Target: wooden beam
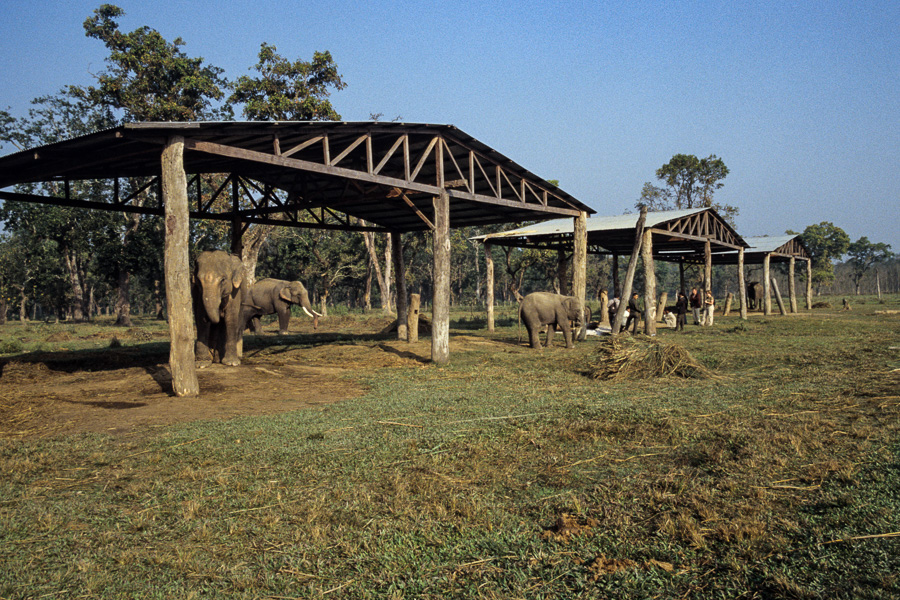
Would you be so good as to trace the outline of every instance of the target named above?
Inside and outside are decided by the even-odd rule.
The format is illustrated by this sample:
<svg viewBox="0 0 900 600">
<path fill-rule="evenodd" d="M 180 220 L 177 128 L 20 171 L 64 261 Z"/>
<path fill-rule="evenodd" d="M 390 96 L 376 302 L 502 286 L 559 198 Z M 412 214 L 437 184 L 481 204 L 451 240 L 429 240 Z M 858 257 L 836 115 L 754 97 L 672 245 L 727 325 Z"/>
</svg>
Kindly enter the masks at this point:
<svg viewBox="0 0 900 600">
<path fill-rule="evenodd" d="M 495 292 L 494 287 L 494 263 L 492 255 L 492 244 L 486 241 L 483 245 L 485 254 L 486 266 L 486 296 L 487 328 L 489 332 L 494 332 L 495 327 L 494 302 L 494 296 Z"/>
<path fill-rule="evenodd" d="M 789 262 L 789 276 L 788 285 L 790 309 L 790 313 L 798 313 L 798 306 L 796 294 L 795 269 L 795 258 L 791 255 Z"/>
<path fill-rule="evenodd" d="M 740 318 L 746 321 L 748 317 L 747 306 L 747 293 L 745 277 L 744 260 L 744 249 L 740 247 L 738 257 L 738 282 L 740 297 Z"/>
<path fill-rule="evenodd" d="M 183 165 L 184 139 L 179 136 L 173 136 L 163 150 L 161 160 L 162 183 L 165 211 L 164 267 L 166 286 L 166 297 L 170 334 L 170 347 L 169 364 L 174 394 L 180 397 L 199 395 L 199 385 L 196 374 L 194 344 L 196 337 L 193 315 L 190 285 L 189 246 L 189 227 L 187 182 Z"/>
<path fill-rule="evenodd" d="M 587 320 L 583 318 L 585 306 L 586 284 L 587 250 L 586 212 L 582 212 L 574 220 L 573 247 L 573 273 L 572 294 L 576 300 L 578 313 L 582 316 L 582 325 L 577 335 L 573 331 L 573 339 L 577 337 L 581 342 L 586 338 Z"/>
<path fill-rule="evenodd" d="M 445 365 L 449 363 L 449 326 L 450 292 L 450 256 L 451 246 L 449 232 L 449 197 L 445 190 L 434 199 L 435 227 L 433 231 L 433 294 L 432 327 L 432 362 L 439 365 Z"/>
<path fill-rule="evenodd" d="M 764 316 L 770 316 L 772 312 L 770 274 L 770 256 L 768 253 L 764 256 L 763 263 L 763 272 L 764 296 L 763 300 L 764 304 Z"/>
<path fill-rule="evenodd" d="M 643 233 L 643 238 L 641 248 L 641 255 L 644 266 L 645 283 L 644 298 L 644 334 L 651 336 L 656 336 L 656 283 L 655 266 L 653 258 L 653 230 L 648 228 Z"/>
</svg>

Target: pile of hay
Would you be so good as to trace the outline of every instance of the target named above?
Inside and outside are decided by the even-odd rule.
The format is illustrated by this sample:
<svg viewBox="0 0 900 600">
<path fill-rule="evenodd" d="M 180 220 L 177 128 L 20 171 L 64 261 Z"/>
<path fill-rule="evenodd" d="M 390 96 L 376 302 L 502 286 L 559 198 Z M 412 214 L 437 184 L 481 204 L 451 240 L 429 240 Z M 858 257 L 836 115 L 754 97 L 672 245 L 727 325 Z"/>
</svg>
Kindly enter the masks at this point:
<svg viewBox="0 0 900 600">
<path fill-rule="evenodd" d="M 610 380 L 621 379 L 641 379 L 673 375 L 686 378 L 709 378 L 713 376 L 711 372 L 695 360 L 686 349 L 676 344 L 667 344 L 649 337 L 614 336 L 603 342 L 593 356 L 587 374 L 594 379 Z"/>
</svg>

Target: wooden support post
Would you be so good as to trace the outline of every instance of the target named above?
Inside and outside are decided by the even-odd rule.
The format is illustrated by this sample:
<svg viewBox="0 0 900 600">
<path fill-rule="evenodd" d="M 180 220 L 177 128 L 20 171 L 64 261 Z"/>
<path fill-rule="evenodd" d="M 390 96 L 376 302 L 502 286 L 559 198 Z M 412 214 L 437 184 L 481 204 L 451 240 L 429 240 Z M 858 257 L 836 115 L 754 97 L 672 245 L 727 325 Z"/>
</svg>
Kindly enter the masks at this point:
<svg viewBox="0 0 900 600">
<path fill-rule="evenodd" d="M 621 291 L 619 277 L 619 256 L 616 254 L 612 254 L 612 267 L 613 293 L 614 297 L 618 297 L 622 300 Z"/>
<path fill-rule="evenodd" d="M 764 316 L 770 316 L 772 312 L 771 300 L 770 255 L 769 253 L 764 256 L 763 267 L 763 274 L 764 294 L 763 292 L 764 312 Z"/>
<path fill-rule="evenodd" d="M 806 259 L 806 307 L 809 311 L 812 307 L 812 274 L 811 259 Z"/>
<path fill-rule="evenodd" d="M 433 292 L 432 325 L 432 361 L 439 365 L 445 365 L 449 363 L 449 320 L 450 298 L 450 253 L 451 245 L 449 233 L 449 196 L 443 188 L 440 195 L 434 198 L 434 221 L 435 227 L 433 233 Z M 442 156 L 443 152 L 440 148 L 437 155 Z"/>
<path fill-rule="evenodd" d="M 747 320 L 748 311 L 747 310 L 747 293 L 745 277 L 744 262 L 744 248 L 739 248 L 738 253 L 738 284 L 741 301 L 740 316 L 742 320 Z"/>
<path fill-rule="evenodd" d="M 240 220 L 237 216 L 240 210 L 239 195 L 239 181 L 237 175 L 232 175 L 232 209 L 235 216 L 232 220 L 231 225 L 231 253 L 236 255 L 242 258 L 242 224 Z"/>
<path fill-rule="evenodd" d="M 180 136 L 171 136 L 161 155 L 161 183 L 165 213 L 164 264 L 166 287 L 166 297 L 170 336 L 170 347 L 169 366 L 175 395 L 181 397 L 199 395 L 199 385 L 196 373 L 194 347 L 196 336 L 192 307 L 189 256 L 189 213 L 186 175 L 183 166 L 184 138 Z"/>
<path fill-rule="evenodd" d="M 643 238 L 643 229 L 646 218 L 647 210 L 646 206 L 641 208 L 640 215 L 635 228 L 635 238 L 633 250 L 628 265 L 624 284 L 624 288 L 620 297 L 620 303 L 617 309 L 615 320 L 612 326 L 612 334 L 619 333 L 625 320 L 625 313 L 631 292 L 633 281 L 638 259 L 641 249 Z"/>
<path fill-rule="evenodd" d="M 679 259 L 679 280 L 680 290 L 687 298 L 687 293 L 685 285 L 685 267 L 683 259 Z"/>
<path fill-rule="evenodd" d="M 402 233 L 398 232 L 392 232 L 391 238 L 392 252 L 396 282 L 397 302 L 397 326 L 399 340 L 408 340 L 408 335 L 407 318 L 408 304 L 405 274 L 404 259 L 402 249 Z"/>
<path fill-rule="evenodd" d="M 711 247 L 711 240 L 706 239 L 704 247 L 704 258 L 705 262 L 704 267 L 704 297 L 706 292 L 712 292 L 712 286 L 711 278 L 712 270 Z"/>
<path fill-rule="evenodd" d="M 728 292 L 726 296 L 725 306 L 724 309 L 723 316 L 728 316 L 730 313 L 734 297 L 732 293 Z"/>
<path fill-rule="evenodd" d="M 781 315 L 787 315 L 786 310 L 778 287 L 777 282 L 774 277 L 771 280 L 772 288 L 774 291 L 775 296 Z"/>
<path fill-rule="evenodd" d="M 641 255 L 643 260 L 645 280 L 644 301 L 644 334 L 652 336 L 656 336 L 656 283 L 655 266 L 652 252 L 653 248 L 652 229 L 649 228 L 644 231 L 643 236 L 641 250 Z"/>
<path fill-rule="evenodd" d="M 582 325 L 577 334 L 572 336 L 582 342 L 586 337 L 587 323 L 583 316 L 585 311 L 586 279 L 587 251 L 587 233 L 586 226 L 587 212 L 580 212 L 578 216 L 574 218 L 574 226 L 573 243 L 574 247 L 573 258 L 573 275 L 572 294 L 576 299 L 579 313 L 582 317 Z"/>
<path fill-rule="evenodd" d="M 410 297 L 407 318 L 408 342 L 413 343 L 418 341 L 420 306 L 420 294 L 411 294 Z"/>
<path fill-rule="evenodd" d="M 484 248 L 486 264 L 486 298 L 487 320 L 487 326 L 488 332 L 494 332 L 495 328 L 495 320 L 494 309 L 495 293 L 494 286 L 495 282 L 494 267 L 494 263 L 492 255 L 492 245 L 488 243 L 484 243 Z"/>
<path fill-rule="evenodd" d="M 609 326 L 610 324 L 608 312 L 608 302 L 609 302 L 607 290 L 603 289 L 600 293 L 600 311 L 601 311 L 599 323 L 603 326 Z"/>
<path fill-rule="evenodd" d="M 789 291 L 790 313 L 798 313 L 798 306 L 796 294 L 795 275 L 795 258 L 792 256 L 789 261 L 789 279 L 788 283 L 789 287 Z"/>
<path fill-rule="evenodd" d="M 666 305 L 668 299 L 668 295 L 665 291 L 660 294 L 658 302 L 656 306 L 655 320 L 658 324 L 663 321 L 663 315 Z"/>
</svg>

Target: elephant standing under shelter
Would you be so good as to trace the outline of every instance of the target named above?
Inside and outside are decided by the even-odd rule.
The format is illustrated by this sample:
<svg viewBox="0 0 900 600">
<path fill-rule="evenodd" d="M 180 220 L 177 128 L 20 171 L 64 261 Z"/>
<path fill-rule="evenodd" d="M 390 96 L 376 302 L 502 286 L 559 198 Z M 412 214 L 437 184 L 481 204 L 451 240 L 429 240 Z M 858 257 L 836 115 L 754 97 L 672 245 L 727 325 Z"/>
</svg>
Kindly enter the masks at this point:
<svg viewBox="0 0 900 600">
<path fill-rule="evenodd" d="M 242 313 L 242 304 L 246 303 L 247 294 L 246 277 L 240 257 L 223 251 L 206 251 L 200 253 L 197 259 L 193 279 L 192 291 L 197 334 L 195 349 L 197 359 L 203 361 L 209 360 L 218 361 L 225 365 L 235 366 L 240 364 L 240 351 L 239 346 L 245 322 L 241 321 Z"/>
<path fill-rule="evenodd" d="M 764 294 L 764 287 L 762 283 L 758 282 L 751 282 L 747 284 L 747 290 L 748 308 L 751 310 L 761 310 L 763 306 Z"/>
<path fill-rule="evenodd" d="M 314 329 L 318 324 L 318 319 L 321 315 L 312 309 L 307 290 L 300 281 L 289 281 L 267 278 L 258 281 L 251 286 L 244 307 L 242 320 L 255 333 L 262 331 L 259 316 L 277 313 L 279 324 L 279 334 L 287 334 L 291 312 L 291 305 L 298 304 L 306 314 L 313 318 Z"/>
<path fill-rule="evenodd" d="M 587 322 L 578 307 L 577 298 L 548 292 L 535 292 L 528 295 L 523 299 L 519 309 L 519 320 L 524 323 L 529 334 L 531 348 L 541 349 L 539 334 L 542 325 L 547 325 L 546 346 L 550 348 L 557 326 L 562 330 L 567 348 L 574 348 L 573 333 L 569 322 L 574 322 L 576 326 L 580 328 L 579 339 L 583 339 L 583 331 L 586 327 Z"/>
</svg>

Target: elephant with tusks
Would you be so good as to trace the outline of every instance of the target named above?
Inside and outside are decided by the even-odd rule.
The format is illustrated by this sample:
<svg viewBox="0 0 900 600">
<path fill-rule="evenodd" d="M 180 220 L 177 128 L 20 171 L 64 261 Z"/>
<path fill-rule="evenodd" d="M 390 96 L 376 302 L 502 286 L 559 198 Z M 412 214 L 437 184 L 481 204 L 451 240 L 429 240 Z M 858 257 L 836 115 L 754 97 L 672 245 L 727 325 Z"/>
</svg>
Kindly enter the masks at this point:
<svg viewBox="0 0 900 600">
<path fill-rule="evenodd" d="M 318 325 L 318 320 L 322 315 L 312 308 L 307 290 L 300 281 L 289 281 L 267 278 L 258 281 L 251 286 L 243 310 L 243 320 L 253 333 L 261 333 L 260 315 L 278 314 L 279 329 L 278 333 L 282 335 L 287 334 L 291 312 L 291 306 L 297 304 L 313 321 L 314 330 Z"/>
</svg>

